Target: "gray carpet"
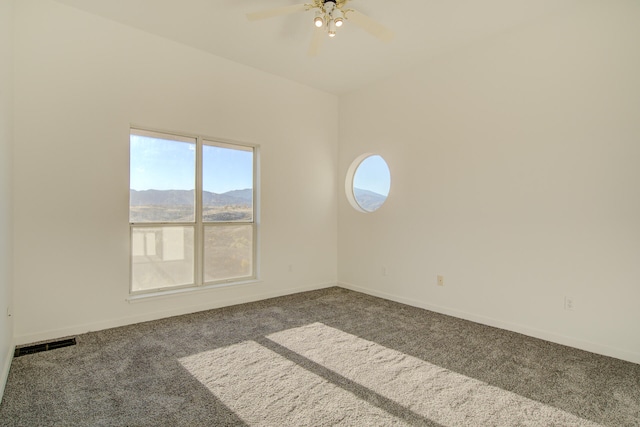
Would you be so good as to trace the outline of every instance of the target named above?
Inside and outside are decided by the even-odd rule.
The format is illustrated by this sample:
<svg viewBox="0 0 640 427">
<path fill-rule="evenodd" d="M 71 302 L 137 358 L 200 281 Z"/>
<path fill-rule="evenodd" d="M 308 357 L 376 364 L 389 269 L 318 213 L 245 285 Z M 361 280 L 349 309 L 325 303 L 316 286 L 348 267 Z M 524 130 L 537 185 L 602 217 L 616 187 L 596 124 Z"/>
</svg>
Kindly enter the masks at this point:
<svg viewBox="0 0 640 427">
<path fill-rule="evenodd" d="M 640 426 L 640 366 L 338 288 L 333 288 L 80 335 L 77 345 L 13 359 L 5 394 L 0 409 L 0 426 L 213 426 L 236 425 L 261 426 L 386 426 L 399 425 L 448 426 Z"/>
</svg>

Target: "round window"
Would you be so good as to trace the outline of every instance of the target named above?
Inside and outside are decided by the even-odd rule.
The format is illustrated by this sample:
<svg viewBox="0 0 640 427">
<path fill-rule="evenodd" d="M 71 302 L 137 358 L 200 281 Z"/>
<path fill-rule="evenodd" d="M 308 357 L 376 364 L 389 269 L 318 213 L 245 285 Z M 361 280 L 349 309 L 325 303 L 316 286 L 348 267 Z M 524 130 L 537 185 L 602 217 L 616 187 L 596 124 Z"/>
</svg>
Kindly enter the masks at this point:
<svg viewBox="0 0 640 427">
<path fill-rule="evenodd" d="M 381 156 L 368 153 L 362 155 L 355 159 L 348 170 L 345 187 L 347 197 L 352 206 L 357 210 L 363 212 L 373 212 L 380 208 L 387 198 L 390 190 L 390 172 L 387 164 Z"/>
</svg>

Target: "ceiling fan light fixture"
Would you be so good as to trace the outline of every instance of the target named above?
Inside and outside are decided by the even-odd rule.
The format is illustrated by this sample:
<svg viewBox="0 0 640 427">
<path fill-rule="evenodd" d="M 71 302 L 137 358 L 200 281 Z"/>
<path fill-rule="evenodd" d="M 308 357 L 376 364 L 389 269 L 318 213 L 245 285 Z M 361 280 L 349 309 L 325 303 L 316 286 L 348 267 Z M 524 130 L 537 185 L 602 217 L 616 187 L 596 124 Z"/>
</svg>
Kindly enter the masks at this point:
<svg viewBox="0 0 640 427">
<path fill-rule="evenodd" d="M 324 26 L 325 24 L 324 17 L 321 11 L 317 11 L 314 20 L 314 25 L 318 28 L 320 28 Z"/>
<path fill-rule="evenodd" d="M 336 9 L 333 14 L 333 20 L 335 24 L 335 26 L 339 28 L 340 27 L 344 24 L 344 19 L 342 11 L 338 9 Z"/>
<path fill-rule="evenodd" d="M 332 21 L 329 21 L 328 29 L 328 33 L 329 37 L 335 37 L 336 33 L 336 24 L 334 20 L 330 20 Z"/>
<path fill-rule="evenodd" d="M 309 3 L 299 3 L 288 6 L 265 10 L 260 12 L 248 13 L 246 18 L 250 21 L 255 21 L 300 12 L 314 12 L 314 26 L 318 29 L 313 31 L 311 46 L 309 50 L 309 55 L 313 56 L 317 55 L 321 41 L 327 35 L 331 38 L 336 37 L 337 29 L 343 26 L 348 15 L 348 19 L 357 27 L 359 27 L 378 39 L 385 42 L 389 42 L 394 36 L 393 32 L 378 22 L 354 9 L 350 9 L 345 7 L 350 0 L 305 0 Z M 293 1 L 303 1 L 301 0 L 290 0 Z"/>
</svg>

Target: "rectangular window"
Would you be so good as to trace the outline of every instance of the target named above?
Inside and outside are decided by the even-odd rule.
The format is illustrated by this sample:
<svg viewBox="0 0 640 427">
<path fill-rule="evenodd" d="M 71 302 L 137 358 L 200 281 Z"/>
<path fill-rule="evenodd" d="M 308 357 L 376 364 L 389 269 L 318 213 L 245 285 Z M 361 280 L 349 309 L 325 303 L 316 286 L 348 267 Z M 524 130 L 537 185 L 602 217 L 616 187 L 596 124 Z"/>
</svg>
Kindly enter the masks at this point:
<svg viewBox="0 0 640 427">
<path fill-rule="evenodd" d="M 256 238 L 255 185 L 256 158 L 255 147 L 194 137 L 182 136 L 136 129 L 130 129 L 130 206 L 131 250 L 131 293 L 140 293 L 182 287 L 189 287 L 255 279 Z"/>
</svg>

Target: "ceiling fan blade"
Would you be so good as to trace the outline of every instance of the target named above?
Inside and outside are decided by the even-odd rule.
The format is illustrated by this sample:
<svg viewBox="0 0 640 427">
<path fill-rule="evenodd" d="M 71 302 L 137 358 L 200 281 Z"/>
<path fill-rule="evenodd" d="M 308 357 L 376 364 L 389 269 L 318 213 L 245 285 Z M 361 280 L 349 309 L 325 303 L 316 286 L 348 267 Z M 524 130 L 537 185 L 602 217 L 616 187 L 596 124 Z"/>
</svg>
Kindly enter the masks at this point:
<svg viewBox="0 0 640 427">
<path fill-rule="evenodd" d="M 298 4 L 294 5 L 278 8 L 257 12 L 246 14 L 248 21 L 253 21 L 271 18 L 273 17 L 285 15 L 308 10 L 308 6 L 305 4 Z"/>
<path fill-rule="evenodd" d="M 387 42 L 393 39 L 394 35 L 392 31 L 373 19 L 355 10 L 349 10 L 345 15 L 348 21 L 352 22 L 372 35 L 383 41 Z"/>
<path fill-rule="evenodd" d="M 314 28 L 311 44 L 308 52 L 309 56 L 318 56 L 319 52 L 325 38 L 327 38 L 327 34 L 324 28 Z"/>
</svg>

